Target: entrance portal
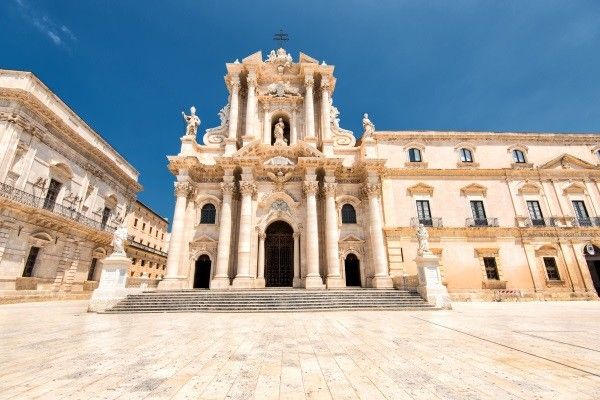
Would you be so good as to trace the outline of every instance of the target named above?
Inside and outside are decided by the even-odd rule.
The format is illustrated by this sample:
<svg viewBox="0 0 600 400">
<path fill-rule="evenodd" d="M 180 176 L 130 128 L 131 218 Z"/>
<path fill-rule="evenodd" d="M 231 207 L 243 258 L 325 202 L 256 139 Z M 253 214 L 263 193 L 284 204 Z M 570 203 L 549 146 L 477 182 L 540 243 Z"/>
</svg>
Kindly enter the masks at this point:
<svg viewBox="0 0 600 400">
<path fill-rule="evenodd" d="M 211 261 L 208 255 L 201 255 L 196 261 L 195 266 L 194 283 L 193 288 L 201 288 L 208 289 L 210 281 L 211 273 Z"/>
<path fill-rule="evenodd" d="M 349 253 L 344 262 L 345 266 L 345 270 L 346 286 L 356 286 L 361 287 L 360 266 L 360 262 L 355 254 Z"/>
<path fill-rule="evenodd" d="M 600 248 L 596 246 L 589 244 L 584 250 L 585 257 L 589 268 L 594 287 L 598 295 L 600 295 Z"/>
<path fill-rule="evenodd" d="M 265 283 L 266 287 L 292 287 L 294 274 L 293 265 L 293 245 L 294 241 L 293 236 L 293 230 L 290 225 L 282 221 L 277 221 L 269 225 L 266 230 L 265 249 L 265 264 L 264 269 Z"/>
</svg>

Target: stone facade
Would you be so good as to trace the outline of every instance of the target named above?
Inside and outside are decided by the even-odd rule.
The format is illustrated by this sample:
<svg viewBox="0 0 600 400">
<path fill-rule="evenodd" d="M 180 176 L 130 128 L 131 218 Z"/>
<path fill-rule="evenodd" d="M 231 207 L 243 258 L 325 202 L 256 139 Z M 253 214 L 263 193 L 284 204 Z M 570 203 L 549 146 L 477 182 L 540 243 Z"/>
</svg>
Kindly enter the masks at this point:
<svg viewBox="0 0 600 400">
<path fill-rule="evenodd" d="M 138 172 L 99 135 L 31 73 L 0 69 L 0 289 L 11 291 L 17 289 L 56 292 L 73 292 L 93 289 L 102 259 L 110 252 L 112 232 L 125 219 L 128 205 L 132 203 L 141 187 L 138 183 Z"/>
<path fill-rule="evenodd" d="M 358 142 L 352 132 L 339 127 L 339 113 L 331 98 L 336 84 L 333 67 L 301 53 L 297 62 L 282 48 L 263 59 L 261 52 L 227 65 L 225 82 L 230 94 L 228 104 L 220 111 L 221 125 L 207 130 L 201 139 L 196 137 L 199 119 L 184 114 L 187 124 L 179 155 L 169 157 L 169 168 L 175 177 L 175 208 L 166 274 L 158 288 L 259 288 L 285 282 L 284 286 L 315 288 L 338 288 L 352 285 L 377 288 L 418 287 L 416 226 L 421 222 L 429 228 L 431 252 L 440 258 L 441 277 L 453 299 L 558 298 L 597 298 L 594 283 L 594 256 L 584 251 L 600 245 L 600 149 L 597 135 L 471 132 L 378 132 L 366 113 L 363 119 L 364 132 Z"/>
<path fill-rule="evenodd" d="M 137 199 L 132 208 L 131 213 L 127 219 L 128 230 L 130 237 L 126 250 L 127 256 L 132 260 L 132 264 L 128 271 L 129 281 L 132 282 L 137 278 L 145 277 L 151 280 L 158 280 L 163 278 L 166 269 L 166 265 L 169 235 L 167 231 L 168 227 L 168 221 Z"/>
</svg>

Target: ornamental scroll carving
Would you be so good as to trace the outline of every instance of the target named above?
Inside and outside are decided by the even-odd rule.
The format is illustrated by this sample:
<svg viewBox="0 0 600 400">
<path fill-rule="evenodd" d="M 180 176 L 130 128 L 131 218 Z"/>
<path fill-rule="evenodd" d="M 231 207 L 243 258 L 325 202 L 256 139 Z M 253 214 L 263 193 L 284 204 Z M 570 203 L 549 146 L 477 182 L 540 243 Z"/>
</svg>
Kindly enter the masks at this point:
<svg viewBox="0 0 600 400">
<path fill-rule="evenodd" d="M 337 183 L 328 182 L 323 184 L 323 191 L 326 196 L 335 196 L 337 187 Z"/>
<path fill-rule="evenodd" d="M 231 182 L 224 182 L 220 184 L 223 195 L 231 195 L 234 193 L 235 189 L 235 184 Z"/>
<path fill-rule="evenodd" d="M 281 200 L 276 200 L 278 201 L 274 201 L 271 205 L 271 209 L 275 211 L 284 211 L 289 212 L 290 210 L 288 205 L 285 201 Z"/>
<path fill-rule="evenodd" d="M 176 197 L 187 197 L 190 193 L 192 189 L 191 183 L 187 182 L 176 182 L 175 185 L 174 192 Z"/>
<path fill-rule="evenodd" d="M 317 181 L 304 181 L 303 186 L 303 190 L 306 195 L 316 195 L 318 191 L 319 187 L 319 185 Z"/>
</svg>

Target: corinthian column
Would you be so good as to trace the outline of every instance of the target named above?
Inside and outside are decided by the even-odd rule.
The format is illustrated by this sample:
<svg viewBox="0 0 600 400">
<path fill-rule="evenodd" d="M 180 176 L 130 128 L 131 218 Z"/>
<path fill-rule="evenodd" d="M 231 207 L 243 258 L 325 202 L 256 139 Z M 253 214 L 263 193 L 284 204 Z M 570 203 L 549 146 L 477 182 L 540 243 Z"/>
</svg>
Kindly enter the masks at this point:
<svg viewBox="0 0 600 400">
<path fill-rule="evenodd" d="M 187 204 L 187 197 L 191 189 L 191 185 L 187 182 L 175 182 L 175 191 L 176 201 L 169 247 L 167 259 L 166 272 L 166 276 L 159 284 L 159 289 L 169 290 L 172 289 L 179 289 L 183 287 L 183 280 L 178 275 L 180 261 L 185 239 L 185 215 Z"/>
<path fill-rule="evenodd" d="M 254 72 L 250 72 L 247 77 L 247 86 L 248 90 L 247 95 L 246 111 L 245 130 L 245 136 L 254 137 L 255 133 L 255 124 L 256 102 L 255 92 L 256 84 L 256 75 Z"/>
<path fill-rule="evenodd" d="M 228 137 L 226 140 L 225 155 L 230 155 L 234 153 L 237 149 L 236 142 L 237 144 L 237 135 L 239 107 L 239 94 L 240 80 L 238 75 L 234 75 L 229 81 L 231 89 L 230 104 L 230 111 L 228 129 Z"/>
<path fill-rule="evenodd" d="M 263 232 L 259 232 L 258 235 L 259 240 L 258 257 L 257 274 L 257 278 L 256 287 L 264 287 L 265 285 L 264 273 L 265 253 L 265 242 L 266 234 Z"/>
<path fill-rule="evenodd" d="M 315 133 L 314 120 L 314 111 L 313 88 L 314 80 L 312 75 L 307 75 L 304 80 L 305 88 L 305 97 L 304 101 L 305 105 L 305 141 L 313 143 L 316 145 Z"/>
<path fill-rule="evenodd" d="M 319 240 L 317 220 L 317 214 L 316 195 L 318 191 L 318 181 L 304 181 L 304 190 L 306 197 L 306 241 L 307 273 L 305 283 L 305 288 L 322 288 L 323 284 L 322 279 L 319 273 Z"/>
<path fill-rule="evenodd" d="M 330 118 L 330 93 L 329 95 L 330 87 L 330 83 L 328 78 L 324 76 L 321 80 L 321 106 L 322 126 L 321 130 L 322 134 L 322 139 L 327 140 L 331 139 Z"/>
<path fill-rule="evenodd" d="M 257 189 L 253 181 L 240 181 L 240 191 L 242 194 L 240 216 L 239 236 L 238 245 L 237 270 L 236 277 L 233 282 L 233 287 L 244 288 L 249 288 L 253 287 L 253 279 L 250 275 L 250 263 L 252 208 L 252 196 Z"/>
<path fill-rule="evenodd" d="M 326 228 L 325 232 L 326 240 L 327 280 L 327 288 L 344 287 L 345 283 L 341 278 L 339 262 L 339 243 L 337 210 L 335 205 L 336 183 L 326 182 L 324 186 L 326 208 L 325 211 Z"/>
<path fill-rule="evenodd" d="M 232 196 L 235 186 L 233 182 L 223 182 L 221 185 L 223 196 L 219 218 L 219 234 L 215 275 L 210 284 L 210 289 L 220 289 L 227 288 L 230 284 L 228 275 L 230 248 L 231 248 L 232 210 L 231 211 Z"/>
<path fill-rule="evenodd" d="M 389 275 L 386 252 L 384 243 L 383 228 L 381 218 L 381 209 L 380 200 L 381 188 L 380 184 L 368 183 L 364 187 L 364 191 L 368 198 L 369 204 L 369 220 L 370 240 L 372 257 L 374 265 L 375 275 L 372 280 L 372 287 L 377 288 L 393 288 L 393 282 Z"/>
</svg>

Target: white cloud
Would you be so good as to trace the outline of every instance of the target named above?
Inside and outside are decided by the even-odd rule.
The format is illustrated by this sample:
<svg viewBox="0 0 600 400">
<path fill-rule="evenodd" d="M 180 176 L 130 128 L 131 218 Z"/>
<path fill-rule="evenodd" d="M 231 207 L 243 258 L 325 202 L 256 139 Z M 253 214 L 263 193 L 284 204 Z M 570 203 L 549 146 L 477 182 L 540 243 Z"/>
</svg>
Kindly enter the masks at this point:
<svg viewBox="0 0 600 400">
<path fill-rule="evenodd" d="M 55 23 L 49 16 L 38 10 L 33 8 L 24 0 L 14 0 L 17 5 L 21 15 L 28 22 L 39 31 L 48 37 L 55 45 L 69 48 L 68 44 L 77 41 L 76 37 L 70 29 L 66 25 Z"/>
</svg>

